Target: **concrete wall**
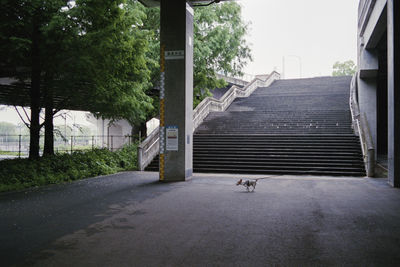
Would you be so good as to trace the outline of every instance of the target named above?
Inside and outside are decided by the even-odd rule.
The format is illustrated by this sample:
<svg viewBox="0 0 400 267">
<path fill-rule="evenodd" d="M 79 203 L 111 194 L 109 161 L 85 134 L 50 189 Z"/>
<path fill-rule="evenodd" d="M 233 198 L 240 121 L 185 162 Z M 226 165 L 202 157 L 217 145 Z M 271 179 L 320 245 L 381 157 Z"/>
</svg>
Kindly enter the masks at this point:
<svg viewBox="0 0 400 267">
<path fill-rule="evenodd" d="M 386 145 L 386 138 L 382 138 L 386 130 L 387 138 L 388 180 L 391 185 L 395 187 L 400 187 L 400 79 L 399 75 L 400 69 L 399 45 L 400 43 L 400 2 L 397 0 L 360 0 L 359 11 L 358 38 L 358 61 L 359 79 L 358 92 L 360 111 L 365 113 L 370 127 L 372 136 L 375 144 L 379 141 Z M 386 123 L 377 122 L 377 118 L 386 119 L 382 112 L 387 112 L 387 131 L 386 128 Z M 384 130 L 378 129 L 378 125 L 383 125 Z M 385 149 L 380 148 L 380 151 L 385 152 Z M 377 129 L 380 131 L 378 136 Z M 383 97 L 387 97 L 386 101 Z"/>
<path fill-rule="evenodd" d="M 386 8 L 387 0 L 375 0 L 373 1 L 365 1 L 367 5 L 364 13 L 359 15 L 359 38 L 361 38 L 365 48 L 374 48 L 377 44 L 385 32 L 386 28 Z"/>
<path fill-rule="evenodd" d="M 360 3 L 359 12 L 358 35 L 358 96 L 360 112 L 365 114 L 368 124 L 374 145 L 376 146 L 378 133 L 377 124 L 377 110 L 378 106 L 377 99 L 379 64 L 379 50 L 378 45 L 386 31 L 386 8 L 387 0 L 362 0 Z M 376 148 L 374 153 L 377 153 Z"/>
<path fill-rule="evenodd" d="M 89 118 L 88 116 L 88 121 L 96 126 L 96 132 L 93 134 L 97 136 L 96 145 L 103 147 L 109 147 L 115 149 L 117 149 L 121 147 L 130 141 L 124 136 L 130 136 L 132 133 L 132 127 L 128 121 L 124 120 L 119 120 L 112 123 L 107 119 L 97 119 L 93 116 L 91 114 Z M 113 137 L 111 141 L 111 136 Z"/>
<path fill-rule="evenodd" d="M 388 12 L 387 27 L 387 36 L 388 68 L 388 179 L 390 184 L 395 187 L 400 187 L 400 74 L 400 47 L 400 0 L 388 0 L 388 4 L 387 8 Z"/>
</svg>

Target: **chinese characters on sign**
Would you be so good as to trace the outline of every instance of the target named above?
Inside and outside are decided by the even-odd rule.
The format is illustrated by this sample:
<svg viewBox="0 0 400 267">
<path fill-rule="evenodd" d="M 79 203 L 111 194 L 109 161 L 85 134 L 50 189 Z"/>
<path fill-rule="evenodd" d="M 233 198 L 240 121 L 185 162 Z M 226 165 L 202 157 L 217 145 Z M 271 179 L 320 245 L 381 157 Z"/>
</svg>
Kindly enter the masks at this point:
<svg viewBox="0 0 400 267">
<path fill-rule="evenodd" d="M 183 51 L 185 50 L 177 50 L 173 51 L 165 51 L 165 60 L 182 59 L 184 59 L 185 52 Z"/>
</svg>

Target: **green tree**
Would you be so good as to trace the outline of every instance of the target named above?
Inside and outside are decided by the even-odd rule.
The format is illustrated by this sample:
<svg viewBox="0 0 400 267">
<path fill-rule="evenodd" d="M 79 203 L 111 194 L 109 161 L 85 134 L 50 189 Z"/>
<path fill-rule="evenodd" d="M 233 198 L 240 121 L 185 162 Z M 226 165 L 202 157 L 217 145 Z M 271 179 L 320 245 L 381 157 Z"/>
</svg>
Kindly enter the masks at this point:
<svg viewBox="0 0 400 267">
<path fill-rule="evenodd" d="M 153 104 L 154 108 L 152 110 L 148 110 L 145 115 L 146 119 L 141 121 L 141 123 L 137 124 L 133 124 L 132 135 L 135 136 L 139 136 L 139 132 L 141 132 L 141 136 L 145 138 L 146 132 L 146 121 L 147 121 L 156 116 L 157 116 L 159 108 L 159 96 L 157 91 L 155 88 L 159 87 L 160 67 L 159 63 L 160 57 L 160 12 L 159 8 L 146 8 L 142 6 L 145 17 L 141 26 L 140 25 L 140 30 L 145 31 L 148 44 L 148 49 L 146 53 L 146 65 L 150 72 L 151 87 L 147 90 L 146 94 L 153 99 Z"/>
<path fill-rule="evenodd" d="M 136 1 L 82 0 L 76 2 L 76 6 L 71 11 L 71 17 L 80 22 L 75 25 L 80 28 L 80 42 L 77 47 L 85 49 L 84 53 L 78 52 L 79 59 L 78 64 L 84 64 L 79 73 L 78 81 L 85 79 L 89 82 L 82 87 L 88 90 L 92 99 L 89 111 L 100 117 L 111 119 L 126 119 L 133 124 L 144 120 L 147 112 L 152 109 L 152 100 L 144 92 L 151 87 L 150 80 L 150 72 L 147 67 L 146 56 L 148 49 L 147 32 L 139 29 L 145 17 L 142 6 Z"/>
<path fill-rule="evenodd" d="M 35 158 L 39 157 L 39 137 L 41 125 L 40 126 L 39 116 L 41 109 L 42 80 L 45 66 L 51 59 L 46 57 L 46 40 L 43 33 L 50 24 L 53 17 L 68 1 L 58 0 L 49 1 L 31 0 L 1 0 L 2 14 L 0 21 L 0 55 L 2 59 L 2 69 L 6 69 L 10 76 L 15 77 L 19 80 L 21 84 L 29 83 L 30 110 L 31 108 L 30 123 L 30 147 L 29 158 Z M 21 92 L 15 92 L 17 96 Z"/>
<path fill-rule="evenodd" d="M 45 106 L 45 154 L 54 154 L 53 117 L 58 110 L 54 105 L 54 95 L 62 99 L 60 106 L 66 107 L 73 105 L 83 107 L 99 117 L 114 119 L 124 118 L 134 123 L 145 119 L 146 115 L 152 108 L 152 100 L 144 93 L 149 86 L 150 73 L 146 64 L 147 40 L 145 31 L 138 29 L 145 17 L 142 6 L 133 0 L 79 0 L 75 1 L 63 0 L 2 0 L 1 4 L 6 11 L 0 22 L 0 54 L 3 60 L 1 68 L 11 70 L 11 76 L 18 78 L 21 83 L 29 82 L 31 111 L 30 122 L 30 158 L 39 157 L 39 134 L 40 130 L 39 115 L 41 108 Z"/>
<path fill-rule="evenodd" d="M 211 5 L 207 7 L 199 7 L 195 9 L 194 38 L 194 106 L 201 102 L 205 97 L 210 95 L 209 90 L 215 88 L 224 86 L 225 82 L 216 78 L 216 72 L 220 72 L 226 75 L 241 76 L 243 68 L 252 57 L 250 49 L 245 38 L 248 32 L 248 26 L 243 20 L 241 16 L 241 6 L 234 2 Z"/>
<path fill-rule="evenodd" d="M 352 60 L 347 60 L 349 61 L 341 62 L 337 61 L 335 64 L 334 62 L 332 76 L 350 76 L 355 74 L 356 72 L 356 68 L 357 68 L 355 64 Z"/>
</svg>

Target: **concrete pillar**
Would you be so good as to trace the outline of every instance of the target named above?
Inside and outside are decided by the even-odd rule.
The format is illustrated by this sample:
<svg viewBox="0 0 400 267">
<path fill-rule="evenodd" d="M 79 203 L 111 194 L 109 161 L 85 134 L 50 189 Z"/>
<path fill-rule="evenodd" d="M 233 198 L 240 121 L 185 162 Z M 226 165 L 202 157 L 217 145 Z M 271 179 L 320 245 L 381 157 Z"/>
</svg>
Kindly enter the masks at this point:
<svg viewBox="0 0 400 267">
<path fill-rule="evenodd" d="M 388 175 L 389 183 L 395 187 L 400 187 L 400 49 L 399 51 L 400 43 L 400 1 L 396 0 L 388 0 L 387 11 L 387 21 L 388 23 L 387 28 L 388 58 L 388 170 L 389 168 Z"/>
<path fill-rule="evenodd" d="M 360 111 L 362 114 L 365 113 L 371 135 L 372 141 L 376 147 L 377 141 L 377 81 L 378 65 L 379 65 L 377 53 L 376 49 L 368 49 L 364 48 L 360 51 L 359 66 L 359 78 L 358 82 L 359 88 L 363 88 L 358 91 L 358 99 Z M 375 160 L 377 157 L 375 148 Z"/>
<path fill-rule="evenodd" d="M 177 0 L 171 1 L 165 0 L 161 0 L 161 65 L 162 77 L 160 99 L 160 129 L 162 133 L 160 135 L 160 181 L 183 181 L 192 175 L 193 169 L 192 165 L 193 135 L 193 8 L 184 0 Z"/>
<path fill-rule="evenodd" d="M 367 78 L 363 79 L 359 78 L 358 82 L 359 88 L 363 89 L 358 91 L 358 101 L 361 114 L 365 113 L 373 143 L 376 145 L 377 141 L 377 114 L 376 110 L 377 104 L 376 100 L 377 85 L 376 78 Z"/>
</svg>

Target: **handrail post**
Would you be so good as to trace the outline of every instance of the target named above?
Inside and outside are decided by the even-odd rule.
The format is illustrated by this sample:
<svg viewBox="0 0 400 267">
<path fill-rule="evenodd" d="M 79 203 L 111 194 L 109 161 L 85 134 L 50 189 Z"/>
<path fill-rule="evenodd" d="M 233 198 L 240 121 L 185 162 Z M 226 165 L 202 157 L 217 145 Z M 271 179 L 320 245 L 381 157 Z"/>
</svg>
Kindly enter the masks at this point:
<svg viewBox="0 0 400 267">
<path fill-rule="evenodd" d="M 143 160 L 143 148 L 140 146 L 138 146 L 137 155 L 137 160 L 138 166 L 137 166 L 139 171 L 143 171 L 144 170 L 142 162 Z"/>
</svg>

